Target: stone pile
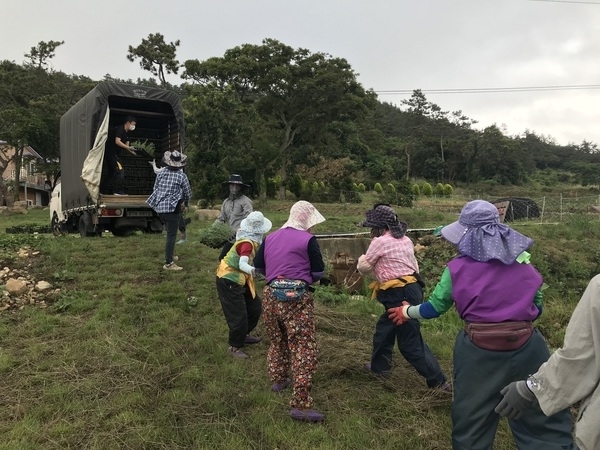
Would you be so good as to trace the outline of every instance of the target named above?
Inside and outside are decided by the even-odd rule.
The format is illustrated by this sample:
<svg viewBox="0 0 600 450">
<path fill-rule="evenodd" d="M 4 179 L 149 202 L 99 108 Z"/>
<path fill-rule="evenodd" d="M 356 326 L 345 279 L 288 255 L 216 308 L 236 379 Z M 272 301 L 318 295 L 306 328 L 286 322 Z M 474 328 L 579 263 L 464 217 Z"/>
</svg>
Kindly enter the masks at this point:
<svg viewBox="0 0 600 450">
<path fill-rule="evenodd" d="M 6 266 L 0 269 L 0 312 L 20 310 L 27 306 L 32 306 L 45 308 L 56 300 L 60 295 L 60 289 L 53 286 L 49 282 L 42 280 L 37 280 L 29 273 L 28 269 L 32 264 L 31 259 L 39 255 L 39 252 L 24 248 L 20 248 L 17 254 L 19 258 L 27 260 L 25 264 L 19 264 L 20 268 L 13 268 Z"/>
</svg>

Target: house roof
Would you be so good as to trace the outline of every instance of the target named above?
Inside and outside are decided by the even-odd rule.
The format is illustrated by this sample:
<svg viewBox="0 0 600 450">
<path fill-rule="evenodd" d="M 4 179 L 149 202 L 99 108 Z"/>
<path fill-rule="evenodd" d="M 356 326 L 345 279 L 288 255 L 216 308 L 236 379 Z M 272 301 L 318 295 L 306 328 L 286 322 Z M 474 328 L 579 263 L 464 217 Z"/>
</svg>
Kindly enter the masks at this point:
<svg viewBox="0 0 600 450">
<path fill-rule="evenodd" d="M 24 147 L 23 156 L 27 156 L 42 160 L 43 158 L 36 150 L 31 147 L 31 146 L 28 145 Z M 8 142 L 0 139 L 0 145 L 8 145 Z M 10 146 L 9 149 L 11 148 Z"/>
<path fill-rule="evenodd" d="M 25 146 L 23 155 L 26 155 L 34 157 L 38 159 L 43 159 L 43 157 L 36 151 L 30 146 Z"/>
</svg>

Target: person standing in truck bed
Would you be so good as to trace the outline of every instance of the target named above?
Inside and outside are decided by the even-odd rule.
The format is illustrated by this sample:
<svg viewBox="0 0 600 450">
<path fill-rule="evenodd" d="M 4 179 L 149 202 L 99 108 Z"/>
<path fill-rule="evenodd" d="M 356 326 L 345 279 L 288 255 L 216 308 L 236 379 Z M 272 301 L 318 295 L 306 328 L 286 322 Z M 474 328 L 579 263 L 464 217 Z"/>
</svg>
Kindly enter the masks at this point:
<svg viewBox="0 0 600 450">
<path fill-rule="evenodd" d="M 109 195 L 127 195 L 124 186 L 124 168 L 119 156 L 125 151 L 135 155 L 135 151 L 129 144 L 129 137 L 128 133 L 135 130 L 136 124 L 136 118 L 132 116 L 127 116 L 123 124 L 109 131 L 105 149 L 103 168 L 103 173 L 101 187 L 101 193 Z"/>
</svg>

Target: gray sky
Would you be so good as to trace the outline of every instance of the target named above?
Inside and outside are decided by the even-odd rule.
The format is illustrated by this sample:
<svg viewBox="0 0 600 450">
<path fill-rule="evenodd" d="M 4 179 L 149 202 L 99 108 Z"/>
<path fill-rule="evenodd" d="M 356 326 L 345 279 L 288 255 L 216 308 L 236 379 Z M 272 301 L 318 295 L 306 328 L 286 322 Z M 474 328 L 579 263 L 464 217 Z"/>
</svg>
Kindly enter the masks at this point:
<svg viewBox="0 0 600 450">
<path fill-rule="evenodd" d="M 149 78 L 150 74 L 126 59 L 128 45 L 136 46 L 151 33 L 162 33 L 168 43 L 180 39 L 178 61 L 222 56 L 227 49 L 246 43 L 259 44 L 265 38 L 276 39 L 287 45 L 347 59 L 365 88 L 380 91 L 424 90 L 427 98 L 446 111 L 462 110 L 467 116 L 478 121 L 478 129 L 493 124 L 505 126 L 507 135 L 516 135 L 528 129 L 553 138 L 560 144 L 581 143 L 584 139 L 600 145 L 600 89 L 585 89 L 482 93 L 429 93 L 428 90 L 506 88 L 600 85 L 600 0 L 368 0 L 305 0 L 301 1 L 269 0 L 133 0 L 93 2 L 89 0 L 0 0 L 0 59 L 23 63 L 25 54 L 40 41 L 66 41 L 56 52 L 52 68 L 71 74 L 85 75 L 100 80 L 106 73 L 119 78 Z M 380 94 L 380 100 L 398 104 L 410 94 Z M 179 84 L 182 80 L 173 76 L 168 81 Z"/>
</svg>

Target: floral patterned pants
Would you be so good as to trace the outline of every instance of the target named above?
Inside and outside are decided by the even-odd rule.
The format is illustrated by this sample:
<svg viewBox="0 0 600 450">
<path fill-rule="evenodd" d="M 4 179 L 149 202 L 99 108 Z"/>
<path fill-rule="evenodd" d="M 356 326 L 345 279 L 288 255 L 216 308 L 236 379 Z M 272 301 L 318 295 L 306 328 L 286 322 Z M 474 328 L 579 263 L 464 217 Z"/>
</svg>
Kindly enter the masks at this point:
<svg viewBox="0 0 600 450">
<path fill-rule="evenodd" d="M 280 301 L 275 298 L 270 287 L 265 285 L 263 303 L 263 320 L 270 342 L 267 354 L 267 368 L 270 379 L 274 383 L 283 383 L 291 374 L 293 390 L 289 408 L 308 409 L 312 406 L 312 398 L 310 394 L 312 376 L 316 370 L 318 349 L 316 345 L 314 307 L 312 296 L 307 290 L 299 300 L 291 301 Z"/>
</svg>

